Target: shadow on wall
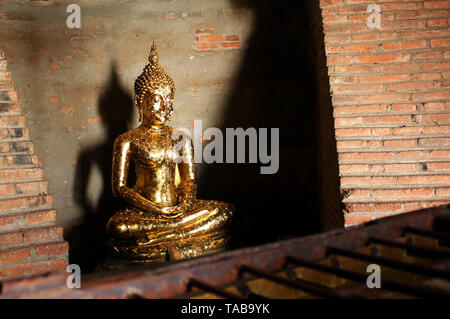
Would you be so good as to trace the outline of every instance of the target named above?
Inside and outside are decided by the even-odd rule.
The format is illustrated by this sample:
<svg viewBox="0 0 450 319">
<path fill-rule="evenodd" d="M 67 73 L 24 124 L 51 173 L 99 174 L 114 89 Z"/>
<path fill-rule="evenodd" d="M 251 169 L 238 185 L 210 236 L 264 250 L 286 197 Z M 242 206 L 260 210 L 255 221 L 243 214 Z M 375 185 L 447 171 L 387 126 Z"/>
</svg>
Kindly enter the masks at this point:
<svg viewBox="0 0 450 319">
<path fill-rule="evenodd" d="M 240 8 L 244 7 L 253 10 L 256 20 L 253 34 L 249 39 L 248 48 L 234 84 L 231 95 L 226 104 L 222 132 L 228 127 L 257 128 L 279 128 L 280 136 L 280 160 L 279 171 L 272 175 L 261 175 L 259 169 L 262 164 L 214 164 L 204 165 L 199 180 L 199 198 L 223 200 L 234 204 L 237 210 L 232 231 L 232 249 L 269 242 L 294 236 L 302 236 L 321 231 L 321 203 L 319 174 L 318 119 L 320 115 L 317 98 L 318 82 L 315 66 L 320 62 L 312 60 L 318 55 L 311 52 L 319 49 L 313 46 L 319 36 L 311 34 L 311 11 L 303 1 L 289 2 L 273 0 L 249 1 L 232 0 L 233 5 Z M 333 167 L 321 167 L 324 170 L 337 168 L 337 155 L 335 149 L 329 154 L 334 154 Z M 335 188 L 332 192 L 339 194 L 338 181 Z M 328 138 L 334 139 L 332 127 Z M 335 179 L 339 179 L 336 170 Z"/>
<path fill-rule="evenodd" d="M 113 145 L 116 137 L 129 130 L 133 116 L 134 108 L 133 99 L 121 86 L 114 64 L 112 64 L 110 78 L 106 88 L 98 101 L 98 112 L 102 117 L 102 122 L 105 126 L 106 132 L 104 141 L 81 152 L 78 157 L 73 194 L 77 204 L 83 208 L 84 213 L 81 223 L 67 232 L 65 236 L 70 245 L 70 263 L 76 263 L 87 273 L 94 271 L 96 265 L 106 258 L 107 251 L 106 246 L 106 222 L 118 209 L 125 207 L 123 203 L 112 196 L 111 184 L 112 162 Z M 96 166 L 101 172 L 103 188 L 98 204 L 88 195 L 88 187 L 91 173 Z"/>
</svg>

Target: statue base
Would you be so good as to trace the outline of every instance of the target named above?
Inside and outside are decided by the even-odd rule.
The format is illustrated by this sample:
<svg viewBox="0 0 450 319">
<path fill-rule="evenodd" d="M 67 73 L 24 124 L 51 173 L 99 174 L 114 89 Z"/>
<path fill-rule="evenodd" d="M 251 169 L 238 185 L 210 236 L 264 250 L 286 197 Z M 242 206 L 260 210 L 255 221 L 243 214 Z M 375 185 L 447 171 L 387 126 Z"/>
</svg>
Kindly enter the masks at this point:
<svg viewBox="0 0 450 319">
<path fill-rule="evenodd" d="M 217 233 L 215 234 L 190 238 L 182 241 L 165 242 L 153 245 L 132 245 L 129 243 L 121 242 L 113 239 L 109 241 L 108 245 L 112 249 L 114 257 L 126 260 L 128 263 L 139 264 L 153 263 L 158 264 L 188 259 L 213 254 L 225 250 L 229 240 L 229 236 L 223 233 Z"/>
</svg>

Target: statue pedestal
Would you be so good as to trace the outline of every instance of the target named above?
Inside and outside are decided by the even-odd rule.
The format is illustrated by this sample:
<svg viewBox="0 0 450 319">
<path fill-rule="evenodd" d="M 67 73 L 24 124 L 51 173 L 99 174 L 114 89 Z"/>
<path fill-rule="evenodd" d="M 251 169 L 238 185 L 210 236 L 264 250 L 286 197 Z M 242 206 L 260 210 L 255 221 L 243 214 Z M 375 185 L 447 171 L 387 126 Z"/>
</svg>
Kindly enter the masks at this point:
<svg viewBox="0 0 450 319">
<path fill-rule="evenodd" d="M 149 270 L 158 268 L 162 266 L 166 266 L 169 264 L 166 262 L 139 262 L 126 260 L 122 259 L 112 258 L 108 258 L 101 263 L 96 267 L 95 272 L 109 271 L 118 270 L 129 269 L 134 267 L 146 265 Z"/>
<path fill-rule="evenodd" d="M 212 235 L 199 237 L 193 237 L 188 240 L 173 242 L 160 243 L 155 245 L 143 246 L 135 246 L 112 240 L 108 243 L 114 253 L 114 259 L 123 260 L 124 263 L 139 265 L 146 264 L 166 264 L 169 262 L 179 261 L 212 254 L 222 251 L 226 248 L 229 240 L 229 236 L 222 233 Z"/>
</svg>

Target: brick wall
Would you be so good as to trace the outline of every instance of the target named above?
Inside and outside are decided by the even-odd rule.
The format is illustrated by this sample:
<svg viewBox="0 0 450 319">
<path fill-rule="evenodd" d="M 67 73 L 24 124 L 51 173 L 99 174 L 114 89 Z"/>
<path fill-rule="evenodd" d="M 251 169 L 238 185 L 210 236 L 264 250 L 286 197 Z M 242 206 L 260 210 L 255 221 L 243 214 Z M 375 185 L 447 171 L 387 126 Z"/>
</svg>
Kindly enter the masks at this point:
<svg viewBox="0 0 450 319">
<path fill-rule="evenodd" d="M 345 205 L 345 225 L 361 223 L 390 214 L 400 213 L 450 202 L 450 30 L 448 26 L 450 15 L 450 1 L 390 0 L 320 0 L 324 27 L 327 61 L 334 114 L 341 187 Z M 381 9 L 381 27 L 370 29 L 365 20 L 371 15 L 367 11 L 368 4 L 378 4 Z"/>
<path fill-rule="evenodd" d="M 34 145 L 30 138 L 29 129 L 25 127 L 26 121 L 22 113 L 21 106 L 18 102 L 18 94 L 14 89 L 11 73 L 7 69 L 7 63 L 0 50 L 0 280 L 5 279 L 28 276 L 66 268 L 67 262 L 68 245 L 63 239 L 63 229 L 56 225 L 56 212 L 52 207 L 52 196 L 47 194 L 47 182 L 44 177 L 43 169 L 39 164 L 38 156 L 34 154 Z"/>
</svg>

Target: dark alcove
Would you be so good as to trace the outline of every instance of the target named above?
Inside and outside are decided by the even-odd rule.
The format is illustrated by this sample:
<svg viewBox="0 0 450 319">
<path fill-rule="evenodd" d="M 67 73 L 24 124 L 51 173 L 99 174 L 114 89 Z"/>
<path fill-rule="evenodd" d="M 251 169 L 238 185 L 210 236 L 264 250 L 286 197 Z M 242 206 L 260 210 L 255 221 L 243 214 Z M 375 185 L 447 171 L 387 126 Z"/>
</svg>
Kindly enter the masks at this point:
<svg viewBox="0 0 450 319">
<path fill-rule="evenodd" d="M 339 191 L 338 166 L 330 96 L 324 49 L 322 23 L 318 1 L 236 1 L 232 3 L 239 8 L 244 7 L 253 10 L 256 17 L 254 32 L 250 37 L 246 52 L 229 98 L 225 107 L 226 112 L 222 132 L 227 128 L 279 128 L 279 171 L 274 175 L 260 175 L 260 164 L 203 164 L 199 184 L 199 197 L 219 199 L 236 205 L 236 214 L 232 229 L 231 249 L 260 244 L 294 236 L 302 236 L 328 229 L 343 226 L 343 218 L 340 209 L 341 203 Z"/>
</svg>

